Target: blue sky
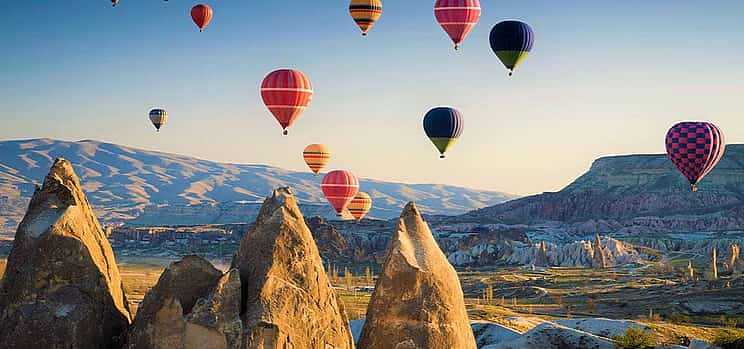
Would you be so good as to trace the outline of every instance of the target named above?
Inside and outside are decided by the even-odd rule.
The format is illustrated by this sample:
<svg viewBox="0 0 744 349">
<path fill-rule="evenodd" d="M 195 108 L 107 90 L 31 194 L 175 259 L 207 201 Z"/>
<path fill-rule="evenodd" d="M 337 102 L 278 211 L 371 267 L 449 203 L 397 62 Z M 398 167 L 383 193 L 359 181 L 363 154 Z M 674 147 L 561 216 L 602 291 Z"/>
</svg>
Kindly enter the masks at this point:
<svg viewBox="0 0 744 349">
<path fill-rule="evenodd" d="M 4 28 L 0 33 L 0 139 L 49 137 L 69 140 L 92 139 L 227 162 L 267 164 L 304 171 L 301 152 L 307 143 L 320 142 L 330 146 L 335 155 L 331 167 L 349 169 L 363 177 L 410 182 L 436 182 L 524 194 L 558 190 L 585 171 L 598 155 L 663 152 L 663 136 L 669 126 L 678 120 L 701 119 L 718 123 L 730 144 L 744 140 L 741 100 L 744 96 L 744 23 L 740 21 L 744 8 L 742 1 L 528 1 L 482 0 L 483 16 L 458 53 L 433 18 L 433 0 L 386 0 L 382 18 L 365 39 L 348 16 L 347 1 L 264 1 L 222 0 L 209 2 L 216 16 L 205 32 L 199 33 L 189 17 L 190 1 L 122 0 L 115 10 L 107 0 L 33 1 L 5 1 Z M 263 105 L 257 89 L 265 73 L 280 67 L 296 67 L 309 75 L 315 86 L 315 99 L 286 137 Z M 489 29 L 500 20 L 517 18 L 530 23 L 536 32 L 535 48 L 511 80 L 488 46 Z M 452 104 L 466 116 L 463 135 L 443 162 L 420 128 L 422 117 L 429 107 Z M 164 106 L 172 117 L 162 133 L 156 135 L 146 119 L 149 108 Z"/>
</svg>

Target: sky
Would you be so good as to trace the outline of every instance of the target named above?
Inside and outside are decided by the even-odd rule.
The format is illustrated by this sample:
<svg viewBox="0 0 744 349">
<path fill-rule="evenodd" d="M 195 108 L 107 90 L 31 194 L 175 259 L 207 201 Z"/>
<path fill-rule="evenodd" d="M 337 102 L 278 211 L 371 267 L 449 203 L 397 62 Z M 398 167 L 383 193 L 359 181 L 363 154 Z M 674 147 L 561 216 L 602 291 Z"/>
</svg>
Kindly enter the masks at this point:
<svg viewBox="0 0 744 349">
<path fill-rule="evenodd" d="M 383 16 L 364 39 L 348 14 L 346 0 L 289 0 L 283 1 L 211 0 L 215 18 L 201 34 L 188 16 L 194 1 L 124 0 L 114 9 L 108 0 L 3 0 L 4 24 L 0 38 L 0 139 L 52 138 L 67 140 L 92 139 L 146 149 L 183 154 L 221 162 L 267 164 L 295 170 L 306 170 L 300 153 L 306 144 L 318 142 L 328 145 L 334 154 L 330 167 L 348 169 L 361 177 L 412 183 L 443 183 L 524 195 L 559 190 L 587 170 L 595 158 L 607 155 L 664 152 L 664 134 L 673 123 L 683 120 L 708 120 L 720 126 L 730 144 L 744 141 L 744 26 L 742 1 L 629 0 L 625 1 L 481 0 L 482 19 L 457 52 L 434 18 L 432 0 L 385 0 Z M 266 73 L 282 67 L 301 69 L 314 84 L 314 100 L 286 136 L 260 100 L 259 86 Z M 511 79 L 488 45 L 490 27 L 506 18 L 529 22 L 536 34 L 535 47 Z M 422 130 L 422 117 L 430 108 L 442 105 L 457 107 L 465 116 L 463 135 L 442 161 Z M 146 116 L 152 107 L 167 108 L 170 122 L 156 135 Z"/>
</svg>

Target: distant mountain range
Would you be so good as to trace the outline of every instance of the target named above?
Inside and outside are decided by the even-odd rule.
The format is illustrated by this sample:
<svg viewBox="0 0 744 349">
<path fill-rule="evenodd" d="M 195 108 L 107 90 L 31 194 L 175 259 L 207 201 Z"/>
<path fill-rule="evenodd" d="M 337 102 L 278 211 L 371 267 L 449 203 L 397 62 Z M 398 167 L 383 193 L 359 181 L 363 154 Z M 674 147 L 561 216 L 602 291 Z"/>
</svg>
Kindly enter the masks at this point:
<svg viewBox="0 0 744 349">
<path fill-rule="evenodd" d="M 540 194 L 477 210 L 447 220 L 453 222 L 497 223 L 506 224 L 526 224 L 532 227 L 542 227 L 544 231 L 563 232 L 582 234 L 598 231 L 625 234 L 637 234 L 714 231 L 723 232 L 744 230 L 744 145 L 735 144 L 727 146 L 724 157 L 712 173 L 703 180 L 697 193 L 690 192 L 689 185 L 664 154 L 654 155 L 636 155 L 604 157 L 596 160 L 588 171 L 561 191 Z"/>
<path fill-rule="evenodd" d="M 28 140 L 0 141 L 0 225 L 5 231 L 14 230 L 36 185 L 43 179 L 55 158 L 64 157 L 71 162 L 82 181 L 83 187 L 96 211 L 105 221 L 126 221 L 142 223 L 183 224 L 228 223 L 232 220 L 251 220 L 250 215 L 274 188 L 288 185 L 295 191 L 305 210 L 321 215 L 333 215 L 320 190 L 320 178 L 308 172 L 296 172 L 264 165 L 223 164 L 185 156 L 137 149 L 89 140 L 74 142 L 45 139 Z M 422 211 L 428 214 L 454 215 L 506 201 L 515 197 L 504 193 L 433 184 L 407 184 L 361 179 L 361 189 L 371 195 L 375 202 L 370 217 L 386 219 L 398 216 L 407 201 L 416 201 Z M 246 213 L 249 217 L 236 217 Z"/>
</svg>

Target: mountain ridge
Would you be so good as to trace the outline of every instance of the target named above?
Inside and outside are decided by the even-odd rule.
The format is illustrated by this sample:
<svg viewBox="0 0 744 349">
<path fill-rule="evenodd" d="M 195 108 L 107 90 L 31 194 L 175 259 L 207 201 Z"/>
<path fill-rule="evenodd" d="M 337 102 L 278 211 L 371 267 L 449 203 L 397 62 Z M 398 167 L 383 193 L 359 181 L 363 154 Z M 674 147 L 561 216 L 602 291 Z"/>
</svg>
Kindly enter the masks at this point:
<svg viewBox="0 0 744 349">
<path fill-rule="evenodd" d="M 232 206 L 242 203 L 259 204 L 274 188 L 287 185 L 294 188 L 302 205 L 316 205 L 317 210 L 327 206 L 320 189 L 320 178 L 309 172 L 298 172 L 261 164 L 220 163 L 189 156 L 141 149 L 93 140 L 84 140 L 76 142 L 41 138 L 4 141 L 0 141 L 0 225 L 7 230 L 14 229 L 33 191 L 55 158 L 64 157 L 70 161 L 80 175 L 83 186 L 98 214 L 105 222 L 133 220 L 147 209 L 189 207 L 207 204 Z M 361 178 L 361 189 L 373 196 L 374 206 L 369 217 L 387 219 L 395 217 L 406 202 L 413 200 L 419 202 L 423 212 L 430 214 L 458 214 L 514 198 L 510 194 L 438 184 L 408 184 Z M 331 208 L 327 210 L 327 215 L 332 215 Z"/>
<path fill-rule="evenodd" d="M 542 193 L 479 209 L 449 220 L 455 222 L 543 224 L 550 223 L 562 230 L 582 233 L 603 232 L 662 232 L 716 230 L 744 230 L 744 144 L 727 145 L 725 156 L 714 170 L 701 182 L 697 193 L 690 192 L 689 184 L 664 154 L 617 155 L 599 158 L 593 162 L 589 170 L 559 191 Z"/>
</svg>

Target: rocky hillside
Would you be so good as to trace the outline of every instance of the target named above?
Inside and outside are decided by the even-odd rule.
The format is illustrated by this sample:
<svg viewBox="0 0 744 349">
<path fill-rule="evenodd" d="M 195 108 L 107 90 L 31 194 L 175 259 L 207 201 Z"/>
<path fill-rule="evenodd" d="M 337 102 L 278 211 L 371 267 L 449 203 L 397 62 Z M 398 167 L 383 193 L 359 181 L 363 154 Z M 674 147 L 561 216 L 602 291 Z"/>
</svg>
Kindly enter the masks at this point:
<svg viewBox="0 0 744 349">
<path fill-rule="evenodd" d="M 452 220 L 458 222 L 485 222 L 515 224 L 531 224 L 557 223 L 561 230 L 585 234 L 597 231 L 620 233 L 654 233 L 740 230 L 744 230 L 744 145 L 735 144 L 727 147 L 723 159 L 712 173 L 701 182 L 699 193 L 690 192 L 688 183 L 677 171 L 665 155 L 636 155 L 604 157 L 595 161 L 589 171 L 559 192 L 544 193 L 477 210 Z"/>
<path fill-rule="evenodd" d="M 10 231 L 15 229 L 34 189 L 56 157 L 64 157 L 73 163 L 94 208 L 104 221 L 135 219 L 144 212 L 151 214 L 141 219 L 141 224 L 151 224 L 153 219 L 168 220 L 171 214 L 182 213 L 176 220 L 186 220 L 189 224 L 232 223 L 239 218 L 232 213 L 252 210 L 257 213 L 258 205 L 275 187 L 287 185 L 294 189 L 301 204 L 327 206 L 320 189 L 320 179 L 307 172 L 295 172 L 263 165 L 222 164 L 185 156 L 143 150 L 93 141 L 70 142 L 48 139 L 0 141 L 0 228 Z M 415 200 L 423 212 L 429 214 L 458 214 L 508 200 L 513 196 L 496 192 L 473 190 L 454 186 L 419 184 L 405 184 L 363 179 L 360 186 L 373 197 L 375 204 L 370 217 L 387 219 L 396 217 L 406 202 Z"/>
</svg>

